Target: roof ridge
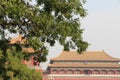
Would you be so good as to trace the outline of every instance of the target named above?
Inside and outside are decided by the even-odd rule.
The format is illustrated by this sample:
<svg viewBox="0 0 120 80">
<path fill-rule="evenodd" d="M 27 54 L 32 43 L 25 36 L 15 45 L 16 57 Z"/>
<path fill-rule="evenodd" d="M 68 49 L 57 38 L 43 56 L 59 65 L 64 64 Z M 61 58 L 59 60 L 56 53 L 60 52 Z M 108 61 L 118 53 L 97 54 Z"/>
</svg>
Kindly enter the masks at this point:
<svg viewBox="0 0 120 80">
<path fill-rule="evenodd" d="M 115 59 L 119 59 L 120 58 L 116 58 L 109 55 L 105 52 L 104 51 L 105 55 L 106 55 L 110 57 L 111 58 Z"/>
</svg>

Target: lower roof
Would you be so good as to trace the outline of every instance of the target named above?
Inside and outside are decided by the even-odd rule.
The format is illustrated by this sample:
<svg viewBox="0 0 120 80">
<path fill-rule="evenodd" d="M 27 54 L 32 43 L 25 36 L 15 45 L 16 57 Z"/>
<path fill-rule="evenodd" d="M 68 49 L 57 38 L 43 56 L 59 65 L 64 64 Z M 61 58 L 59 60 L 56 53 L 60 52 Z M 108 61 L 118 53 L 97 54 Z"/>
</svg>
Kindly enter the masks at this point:
<svg viewBox="0 0 120 80">
<path fill-rule="evenodd" d="M 107 63 L 105 64 L 106 63 L 100 64 L 83 64 L 73 63 L 75 64 L 71 63 L 65 63 L 67 64 L 62 63 L 58 63 L 60 64 L 54 63 L 56 64 L 49 64 L 49 67 L 60 68 L 60 67 L 65 68 L 70 68 L 68 67 L 72 68 L 70 67 L 74 68 L 78 67 L 76 68 L 120 68 L 120 64 L 114 64 L 116 63 L 113 64 L 108 63 L 110 64 Z"/>
</svg>

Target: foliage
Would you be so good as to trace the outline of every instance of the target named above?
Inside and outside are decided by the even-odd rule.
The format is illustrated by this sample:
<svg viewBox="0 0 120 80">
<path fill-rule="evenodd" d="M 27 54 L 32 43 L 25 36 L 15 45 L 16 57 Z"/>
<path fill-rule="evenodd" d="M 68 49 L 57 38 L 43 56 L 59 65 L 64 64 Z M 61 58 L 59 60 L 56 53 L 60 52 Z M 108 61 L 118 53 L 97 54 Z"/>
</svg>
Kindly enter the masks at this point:
<svg viewBox="0 0 120 80">
<path fill-rule="evenodd" d="M 84 0 L 43 0 L 35 0 L 37 1 L 36 5 L 31 5 L 29 4 L 29 0 L 9 0 L 11 1 L 6 0 L 2 0 L 0 4 L 0 34 L 1 32 L 2 39 L 4 39 L 6 34 L 4 30 L 8 30 L 11 33 L 17 33 L 21 34 L 29 40 L 27 41 L 31 41 L 32 39 L 32 43 L 30 45 L 37 49 L 37 50 L 43 47 L 45 47 L 44 45 L 46 42 L 50 44 L 52 46 L 54 45 L 55 41 L 59 41 L 60 44 L 64 46 L 65 50 L 68 50 L 72 48 L 76 48 L 79 52 L 86 50 L 87 46 L 88 48 L 88 43 L 84 41 L 82 37 L 83 29 L 80 28 L 80 17 L 84 17 L 86 16 L 86 12 L 82 5 L 86 1 Z M 68 37 L 71 39 L 67 40 L 67 38 Z M 40 41 L 38 41 L 36 43 L 36 39 Z M 37 43 L 37 47 L 36 45 Z"/>
<path fill-rule="evenodd" d="M 38 61 L 41 62 L 45 62 L 48 51 L 47 47 L 44 45 L 48 42 L 50 46 L 54 46 L 55 42 L 58 41 L 63 47 L 64 45 L 64 50 L 76 49 L 79 52 L 85 51 L 88 46 L 88 44 L 85 40 L 84 42 L 82 37 L 83 29 L 80 28 L 80 20 L 81 16 L 82 18 L 86 16 L 86 10 L 82 7 L 85 2 L 85 0 L 35 0 L 36 2 L 37 3 L 33 5 L 29 3 L 32 0 L 1 0 L 0 5 L 0 50 L 0 79 L 6 80 L 6 78 L 12 80 L 21 80 L 32 80 L 32 76 L 38 75 L 32 70 L 27 69 L 25 66 L 21 64 L 21 59 L 22 59 L 26 56 L 30 56 L 26 54 L 23 54 L 21 50 L 22 46 L 26 47 L 26 44 L 20 45 L 22 44 L 12 44 L 14 45 L 9 44 L 9 40 L 11 39 L 11 35 L 10 37 L 9 34 L 17 33 L 22 35 L 28 42 L 27 47 L 32 46 L 35 50 L 37 52 L 33 53 L 38 56 Z"/>
<path fill-rule="evenodd" d="M 22 52 L 16 51 L 16 49 L 17 48 L 13 47 L 9 49 L 7 49 L 6 54 L 5 56 L 2 51 L 1 49 L 0 52 L 0 80 L 41 80 L 40 73 L 39 73 L 32 69 L 27 68 L 25 64 L 24 66 L 21 62 L 22 58 L 23 60 Z"/>
</svg>

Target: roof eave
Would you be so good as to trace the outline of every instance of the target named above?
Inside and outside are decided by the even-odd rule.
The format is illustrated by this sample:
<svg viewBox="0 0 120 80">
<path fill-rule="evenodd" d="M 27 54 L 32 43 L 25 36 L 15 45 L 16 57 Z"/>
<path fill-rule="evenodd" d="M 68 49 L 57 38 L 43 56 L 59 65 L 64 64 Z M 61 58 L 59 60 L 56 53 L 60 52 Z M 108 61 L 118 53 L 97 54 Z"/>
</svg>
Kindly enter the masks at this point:
<svg viewBox="0 0 120 80">
<path fill-rule="evenodd" d="M 51 59 L 51 61 L 55 61 L 60 62 L 61 61 L 68 62 L 72 61 L 77 62 L 75 61 L 79 62 L 77 61 L 81 62 L 85 61 L 94 62 L 94 61 L 101 62 L 120 62 L 120 60 L 59 60 Z"/>
</svg>

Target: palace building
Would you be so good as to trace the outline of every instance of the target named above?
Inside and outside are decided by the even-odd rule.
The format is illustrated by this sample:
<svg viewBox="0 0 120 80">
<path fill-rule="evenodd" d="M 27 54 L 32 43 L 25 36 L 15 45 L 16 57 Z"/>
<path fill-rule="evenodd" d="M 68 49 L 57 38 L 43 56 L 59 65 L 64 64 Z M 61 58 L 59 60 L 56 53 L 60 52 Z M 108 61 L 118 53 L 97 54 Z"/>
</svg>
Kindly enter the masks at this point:
<svg viewBox="0 0 120 80">
<path fill-rule="evenodd" d="M 120 59 L 109 56 L 105 51 L 87 51 L 83 52 L 80 54 L 75 51 L 69 51 L 71 52 L 63 51 L 60 55 L 56 57 L 51 59 L 49 64 L 47 70 L 49 74 L 46 76 L 45 77 L 43 80 L 120 80 L 120 63 L 119 65 Z"/>
<path fill-rule="evenodd" d="M 28 46 L 30 47 L 26 47 L 22 46 L 22 51 L 28 53 L 26 54 L 31 54 L 29 61 L 25 60 L 22 60 L 22 63 L 27 65 L 29 68 L 40 69 L 42 68 L 38 65 L 41 64 L 35 60 L 34 61 L 34 57 L 36 57 L 36 56 L 32 54 L 36 52 L 35 51 L 32 47 Z M 9 43 L 10 44 L 22 44 L 20 45 L 24 44 L 27 44 L 28 43 L 25 38 L 21 35 L 18 35 L 17 37 L 10 40 Z"/>
<path fill-rule="evenodd" d="M 119 65 L 120 59 L 116 58 L 114 58 L 108 55 L 106 52 L 102 51 L 86 51 L 80 54 L 74 51 L 70 51 L 70 52 L 63 51 L 58 57 L 52 58 L 48 67 L 48 72 L 49 70 L 50 74 L 112 74 L 112 75 L 116 74 L 120 74 L 120 63 Z"/>
</svg>

